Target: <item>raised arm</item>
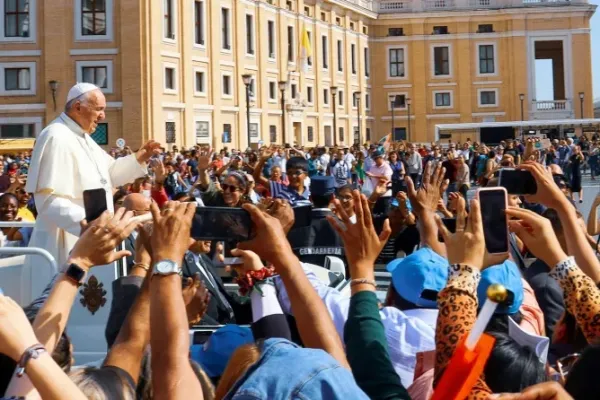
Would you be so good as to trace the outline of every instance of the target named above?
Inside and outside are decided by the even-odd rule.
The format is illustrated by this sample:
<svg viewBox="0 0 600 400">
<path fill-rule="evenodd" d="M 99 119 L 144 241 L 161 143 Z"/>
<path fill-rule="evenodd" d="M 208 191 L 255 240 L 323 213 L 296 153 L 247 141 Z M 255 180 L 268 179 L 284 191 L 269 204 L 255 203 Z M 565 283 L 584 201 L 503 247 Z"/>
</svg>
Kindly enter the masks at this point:
<svg viewBox="0 0 600 400">
<path fill-rule="evenodd" d="M 246 204 L 242 206 L 249 212 L 256 229 L 257 235 L 252 241 L 240 243 L 240 249 L 253 251 L 266 261 L 271 262 L 281 277 L 287 291 L 300 335 L 305 346 L 311 348 L 322 349 L 329 353 L 344 367 L 349 368 L 341 341 L 323 302 L 307 278 L 298 259 L 294 254 L 289 243 L 286 238 L 286 234 L 279 220 L 261 211 L 253 205 Z M 293 220 L 293 212 L 289 204 L 286 209 L 288 213 L 292 213 L 291 219 Z"/>
<path fill-rule="evenodd" d="M 588 217 L 587 226 L 587 234 L 594 236 L 600 233 L 600 229 L 598 227 L 598 222 L 597 211 L 600 204 L 600 195 L 597 195 L 594 200 L 593 204 L 591 205 L 590 212 Z"/>
<path fill-rule="evenodd" d="M 263 169 L 266 162 L 271 157 L 271 153 L 267 152 L 261 152 L 261 154 L 258 163 L 253 172 L 253 176 L 256 183 L 261 185 L 268 186 L 269 182 L 267 178 L 263 176 Z"/>
<path fill-rule="evenodd" d="M 152 369 L 154 397 L 162 399 L 188 399 L 191 392 L 199 399 L 203 398 L 201 386 L 192 369 L 188 356 L 190 343 L 186 310 L 181 290 L 182 282 L 178 273 L 161 274 L 153 272 L 150 284 L 150 309 Z M 161 213 L 156 204 L 152 205 L 154 225 L 151 241 L 154 265 L 162 261 L 170 261 L 181 265 L 185 253 L 189 245 L 191 222 L 196 208 L 194 203 L 169 202 Z"/>
<path fill-rule="evenodd" d="M 198 178 L 199 186 L 201 190 L 206 190 L 210 184 L 210 178 L 208 173 L 208 169 L 210 164 L 210 160 L 208 156 L 200 156 L 198 160 L 198 171 L 199 175 Z"/>
</svg>

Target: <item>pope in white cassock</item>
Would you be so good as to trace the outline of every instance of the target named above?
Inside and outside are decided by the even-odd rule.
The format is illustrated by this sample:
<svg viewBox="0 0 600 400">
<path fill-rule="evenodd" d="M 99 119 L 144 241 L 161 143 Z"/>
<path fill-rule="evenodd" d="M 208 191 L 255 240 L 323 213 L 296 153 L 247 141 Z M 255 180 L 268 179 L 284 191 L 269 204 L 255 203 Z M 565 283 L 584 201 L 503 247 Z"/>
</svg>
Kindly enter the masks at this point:
<svg viewBox="0 0 600 400">
<path fill-rule="evenodd" d="M 38 214 L 35 227 L 29 246 L 44 248 L 54 256 L 60 268 L 65 262 L 80 233 L 80 223 L 85 217 L 83 202 L 83 190 L 105 188 L 109 211 L 113 211 L 113 200 L 112 189 L 131 182 L 147 173 L 146 162 L 159 151 L 160 144 L 150 140 L 135 154 L 115 160 L 104 151 L 90 136 L 105 117 L 106 101 L 100 89 L 94 85 L 86 83 L 77 83 L 68 93 L 65 111 L 40 133 L 34 146 L 26 187 L 27 192 L 33 193 Z M 38 256 L 26 257 L 23 286 L 30 286 L 23 294 L 35 297 L 42 291 L 52 277 L 48 268 L 42 265 Z M 26 283 L 29 274 L 31 278 L 30 284 Z"/>
</svg>

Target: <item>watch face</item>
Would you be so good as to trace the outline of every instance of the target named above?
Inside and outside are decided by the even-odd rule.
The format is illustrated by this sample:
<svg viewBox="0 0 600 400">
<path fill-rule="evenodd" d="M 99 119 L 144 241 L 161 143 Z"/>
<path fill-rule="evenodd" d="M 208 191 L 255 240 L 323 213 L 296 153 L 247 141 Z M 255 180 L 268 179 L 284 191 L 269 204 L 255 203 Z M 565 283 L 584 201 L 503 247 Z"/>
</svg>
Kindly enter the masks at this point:
<svg viewBox="0 0 600 400">
<path fill-rule="evenodd" d="M 156 273 L 163 274 L 168 274 L 177 273 L 179 268 L 178 267 L 177 263 L 174 262 L 169 260 L 164 260 L 157 263 L 155 269 L 156 269 Z"/>
</svg>

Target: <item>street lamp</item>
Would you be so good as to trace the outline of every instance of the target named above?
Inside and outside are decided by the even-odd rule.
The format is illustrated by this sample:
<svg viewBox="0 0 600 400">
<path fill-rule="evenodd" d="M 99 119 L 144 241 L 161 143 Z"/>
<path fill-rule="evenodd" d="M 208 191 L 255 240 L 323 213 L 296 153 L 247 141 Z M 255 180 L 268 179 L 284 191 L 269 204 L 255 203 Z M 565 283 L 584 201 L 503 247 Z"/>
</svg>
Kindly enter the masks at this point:
<svg viewBox="0 0 600 400">
<path fill-rule="evenodd" d="M 408 128 L 407 135 L 407 140 L 411 141 L 411 119 L 410 121 L 411 115 L 411 108 L 410 110 L 411 103 L 411 99 L 409 98 L 406 99 L 407 111 L 407 124 Z"/>
<path fill-rule="evenodd" d="M 519 96 L 521 107 L 521 122 L 525 121 L 524 120 L 524 103 L 525 95 L 521 93 Z M 524 131 L 522 126 L 520 127 L 521 135 L 521 141 L 523 141 L 523 135 Z"/>
<path fill-rule="evenodd" d="M 391 127 L 392 140 L 394 140 L 395 132 L 394 133 L 395 128 L 394 123 L 394 110 L 396 102 L 396 96 L 394 95 L 390 95 L 389 98 L 390 98 L 391 108 L 391 115 L 392 119 L 391 121 L 392 129 Z"/>
<path fill-rule="evenodd" d="M 580 92 L 579 95 L 580 101 L 580 105 L 581 119 L 585 118 L 584 117 L 583 109 L 584 97 L 584 92 Z"/>
<path fill-rule="evenodd" d="M 252 79 L 252 75 L 248 74 L 243 74 L 242 77 L 243 82 L 246 88 L 246 103 L 247 125 L 247 147 L 250 147 L 251 140 L 250 135 L 250 86 Z"/>
<path fill-rule="evenodd" d="M 360 109 L 361 93 L 362 92 L 358 91 L 353 93 L 356 99 L 357 105 L 357 114 L 358 134 L 358 143 L 360 146 L 361 140 L 361 128 L 360 113 L 361 115 Z"/>
<path fill-rule="evenodd" d="M 285 92 L 287 85 L 287 81 L 279 81 L 278 83 L 279 89 L 281 92 L 281 100 L 282 122 L 282 141 L 284 145 L 286 142 L 286 132 L 285 111 Z"/>
<path fill-rule="evenodd" d="M 333 109 L 333 131 L 334 146 L 337 146 L 337 119 L 336 114 L 337 116 L 336 109 L 337 109 L 336 98 L 338 87 L 334 86 L 333 86 L 331 87 L 330 88 L 332 97 Z"/>
<path fill-rule="evenodd" d="M 49 86 L 52 93 L 53 102 L 54 106 L 54 111 L 56 111 L 56 93 L 59 85 L 58 81 L 54 80 L 51 80 L 47 83 L 49 83 Z"/>
</svg>

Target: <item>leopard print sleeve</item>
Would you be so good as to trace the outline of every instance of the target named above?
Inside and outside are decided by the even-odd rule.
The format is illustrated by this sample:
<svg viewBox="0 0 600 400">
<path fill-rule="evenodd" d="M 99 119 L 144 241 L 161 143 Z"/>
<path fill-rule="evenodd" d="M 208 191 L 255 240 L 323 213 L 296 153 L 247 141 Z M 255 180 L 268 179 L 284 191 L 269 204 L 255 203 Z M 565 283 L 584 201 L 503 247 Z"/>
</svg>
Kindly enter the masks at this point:
<svg viewBox="0 0 600 400">
<path fill-rule="evenodd" d="M 480 278 L 480 271 L 465 265 L 449 265 L 449 275 L 446 287 L 439 293 L 437 302 L 439 311 L 436 329 L 436 358 L 434 387 L 436 386 L 443 371 L 449 362 L 458 344 L 470 331 L 476 321 L 478 302 L 476 293 Z M 481 377 L 471 392 L 468 399 L 473 400 L 482 400 L 487 399 L 491 392 Z"/>
<path fill-rule="evenodd" d="M 578 325 L 581 329 L 588 343 L 596 341 L 600 336 L 600 291 L 592 279 L 588 276 L 573 262 L 567 261 L 559 264 L 549 273 L 559 284 L 563 290 L 564 301 L 568 310 L 576 319 Z"/>
</svg>

